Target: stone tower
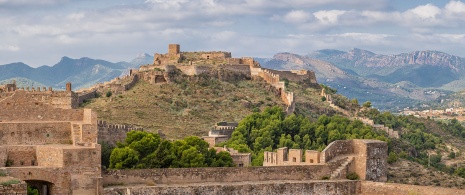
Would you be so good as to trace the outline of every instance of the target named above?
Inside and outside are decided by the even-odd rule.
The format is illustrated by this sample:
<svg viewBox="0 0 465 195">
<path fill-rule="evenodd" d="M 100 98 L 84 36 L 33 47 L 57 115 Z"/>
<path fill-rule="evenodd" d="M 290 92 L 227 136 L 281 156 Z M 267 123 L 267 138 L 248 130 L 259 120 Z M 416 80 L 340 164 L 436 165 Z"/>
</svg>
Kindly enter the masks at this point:
<svg viewBox="0 0 465 195">
<path fill-rule="evenodd" d="M 175 55 L 180 53 L 180 45 L 178 44 L 169 44 L 168 53 L 169 54 L 173 54 Z"/>
<path fill-rule="evenodd" d="M 71 84 L 72 83 L 68 82 L 66 84 L 66 90 L 67 92 L 71 92 L 72 88 L 71 89 Z"/>
</svg>

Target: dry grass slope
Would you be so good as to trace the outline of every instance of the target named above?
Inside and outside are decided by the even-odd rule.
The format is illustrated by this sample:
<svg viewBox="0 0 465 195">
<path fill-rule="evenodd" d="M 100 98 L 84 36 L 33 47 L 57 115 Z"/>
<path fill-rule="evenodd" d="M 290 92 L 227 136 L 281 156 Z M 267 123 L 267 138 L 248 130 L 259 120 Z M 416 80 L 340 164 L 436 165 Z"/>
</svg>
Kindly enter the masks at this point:
<svg viewBox="0 0 465 195">
<path fill-rule="evenodd" d="M 235 83 L 222 82 L 215 79 L 212 79 L 207 82 L 192 82 L 176 84 L 158 84 L 152 85 L 143 81 L 139 81 L 132 89 L 121 95 L 97 98 L 83 106 L 97 111 L 99 119 L 108 121 L 112 123 L 127 124 L 133 124 L 141 126 L 149 130 L 161 130 L 166 134 L 168 138 L 179 139 L 191 135 L 195 135 L 199 136 L 206 135 L 211 126 L 220 121 L 239 121 L 255 109 L 263 109 L 267 106 L 279 105 L 284 108 L 284 105 L 280 98 L 270 91 L 270 87 L 263 81 L 242 81 Z"/>
</svg>

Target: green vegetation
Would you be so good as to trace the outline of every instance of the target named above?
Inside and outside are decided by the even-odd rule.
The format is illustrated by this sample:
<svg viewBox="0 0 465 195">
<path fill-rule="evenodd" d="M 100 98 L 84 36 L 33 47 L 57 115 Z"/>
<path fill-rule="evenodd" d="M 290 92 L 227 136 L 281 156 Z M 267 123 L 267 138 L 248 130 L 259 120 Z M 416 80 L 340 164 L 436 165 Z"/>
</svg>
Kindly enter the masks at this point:
<svg viewBox="0 0 465 195">
<path fill-rule="evenodd" d="M 348 173 L 346 177 L 347 179 L 352 180 L 359 180 L 360 179 L 359 175 L 354 172 L 350 172 L 352 173 Z"/>
<path fill-rule="evenodd" d="M 228 152 L 219 152 L 218 154 L 214 148 L 208 149 L 208 143 L 195 136 L 188 137 L 182 140 L 178 140 L 173 142 L 161 139 L 158 134 L 139 131 L 132 131 L 127 133 L 127 137 L 124 143 L 119 143 L 117 148 L 113 149 L 110 156 L 109 167 L 113 169 L 132 169 L 136 168 L 140 169 L 153 168 L 171 168 L 194 167 L 230 167 L 234 166 L 231 156 Z"/>
<path fill-rule="evenodd" d="M 460 176 L 465 176 L 460 168 L 452 166 L 446 166 L 443 161 L 441 151 L 448 152 L 444 155 L 448 155 L 452 158 L 455 158 L 455 154 L 451 154 L 444 149 L 444 143 L 443 139 L 448 133 L 456 136 L 461 137 L 464 129 L 457 120 L 451 120 L 451 122 L 447 124 L 442 122 L 435 122 L 431 120 L 416 118 L 412 116 L 396 116 L 388 112 L 381 113 L 374 109 L 362 111 L 360 114 L 371 118 L 375 123 L 384 125 L 400 132 L 401 138 L 392 143 L 389 148 L 390 152 L 388 160 L 391 163 L 395 162 L 398 157 L 422 164 L 422 165 L 434 167 L 439 170 L 450 174 L 454 173 Z"/>
<path fill-rule="evenodd" d="M 38 189 L 34 187 L 28 186 L 27 189 L 27 195 L 39 195 L 39 190 Z"/>
<path fill-rule="evenodd" d="M 282 109 L 277 106 L 265 109 L 262 113 L 256 112 L 244 118 L 233 133 L 231 139 L 220 145 L 226 145 L 235 149 L 241 152 L 252 152 L 252 166 L 261 166 L 263 163 L 263 151 L 272 151 L 280 147 L 297 148 L 322 151 L 328 144 L 335 140 L 354 139 L 376 139 L 385 141 L 389 141 L 383 134 L 376 132 L 370 127 L 357 120 L 352 121 L 347 118 L 337 115 L 330 117 L 323 115 L 319 117 L 317 122 L 312 122 L 307 118 L 302 115 L 290 115 L 286 117 Z"/>
<path fill-rule="evenodd" d="M 18 180 L 13 179 L 11 180 L 10 180 L 0 183 L 0 185 L 5 186 L 12 185 L 13 184 L 17 184 L 22 183 Z"/>
</svg>

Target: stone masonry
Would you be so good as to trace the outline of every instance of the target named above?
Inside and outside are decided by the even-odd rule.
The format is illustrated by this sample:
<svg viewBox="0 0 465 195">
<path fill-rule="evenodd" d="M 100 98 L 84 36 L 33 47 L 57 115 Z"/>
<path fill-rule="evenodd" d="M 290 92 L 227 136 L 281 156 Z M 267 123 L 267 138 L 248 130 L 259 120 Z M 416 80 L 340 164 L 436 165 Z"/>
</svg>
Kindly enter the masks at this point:
<svg viewBox="0 0 465 195">
<path fill-rule="evenodd" d="M 9 176 L 19 179 L 38 189 L 43 194 L 101 194 L 102 190 L 101 173 L 101 151 L 100 146 L 97 142 L 97 115 L 89 109 L 74 109 L 77 105 L 77 94 L 71 91 L 71 84 L 67 84 L 67 91 L 40 91 L 40 89 L 16 90 L 0 92 L 0 171 L 5 173 Z"/>
<path fill-rule="evenodd" d="M 305 150 L 305 159 L 302 158 L 302 150 L 296 149 L 279 148 L 276 152 L 265 152 L 263 166 L 279 166 L 302 165 L 321 165 L 336 160 L 344 159 L 346 161 L 337 169 L 331 173 L 331 179 L 339 179 L 344 178 L 348 173 L 353 172 L 357 173 L 362 180 L 387 182 L 387 152 L 388 150 L 386 142 L 375 140 L 353 139 L 355 140 L 338 140 L 331 143 L 321 152 L 310 150 Z"/>
</svg>

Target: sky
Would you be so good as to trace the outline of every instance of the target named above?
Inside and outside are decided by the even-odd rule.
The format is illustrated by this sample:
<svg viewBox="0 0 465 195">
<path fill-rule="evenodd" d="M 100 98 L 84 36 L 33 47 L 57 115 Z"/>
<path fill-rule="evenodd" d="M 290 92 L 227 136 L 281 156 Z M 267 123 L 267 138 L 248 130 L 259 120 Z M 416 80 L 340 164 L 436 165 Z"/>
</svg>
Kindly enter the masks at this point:
<svg viewBox="0 0 465 195">
<path fill-rule="evenodd" d="M 176 43 L 181 45 L 181 51 L 230 51 L 234 57 L 271 57 L 278 52 L 290 52 L 298 54 L 307 54 L 320 49 L 335 49 L 347 51 L 354 47 L 382 54 L 397 54 L 420 50 L 437 50 L 465 58 L 465 0 L 428 0 L 242 0 L 0 0 L 0 64 L 23 62 L 33 67 L 44 65 L 54 65 L 64 56 L 75 58 L 87 57 L 115 62 L 131 60 L 141 53 L 167 53 L 167 44 Z"/>
</svg>

